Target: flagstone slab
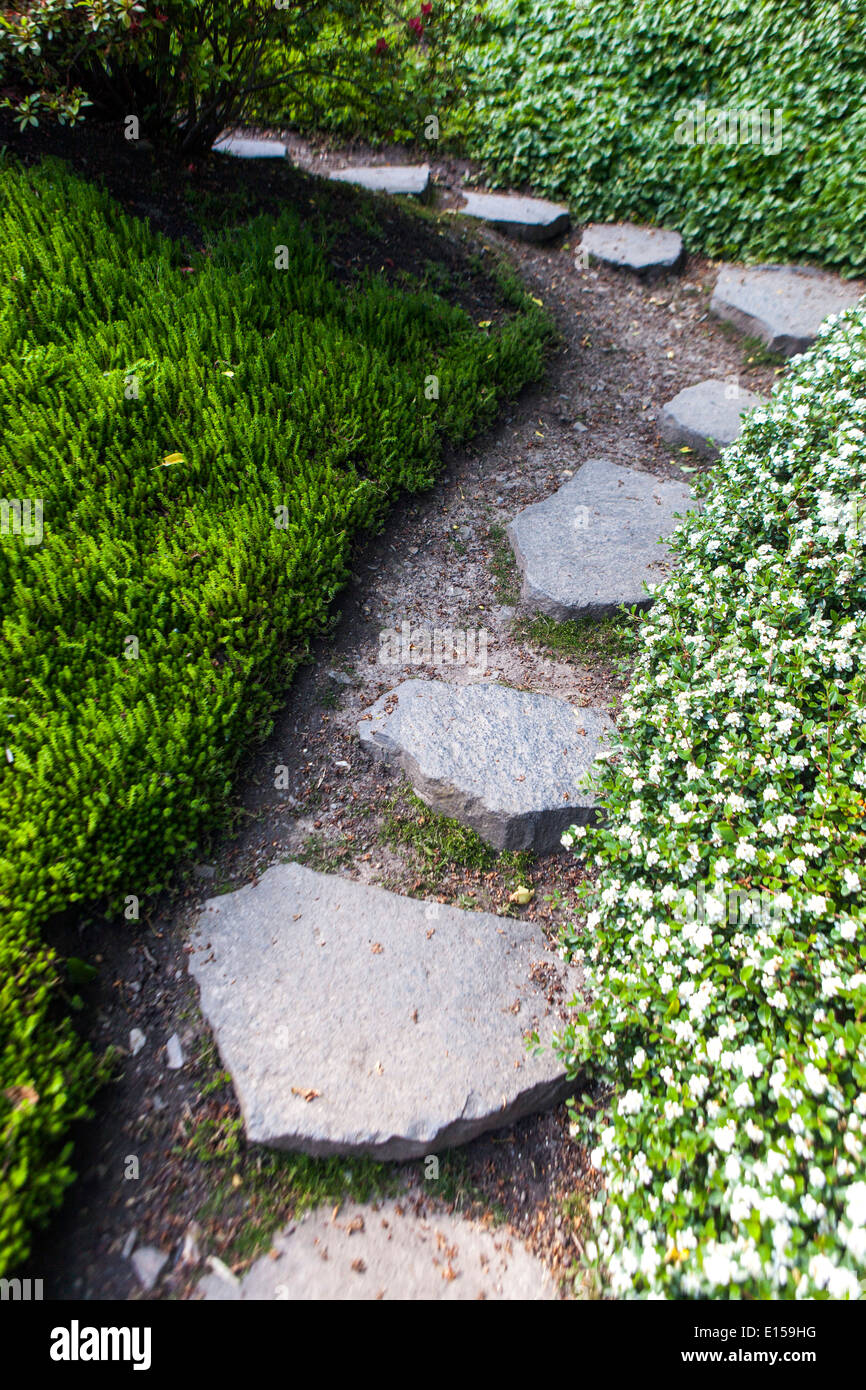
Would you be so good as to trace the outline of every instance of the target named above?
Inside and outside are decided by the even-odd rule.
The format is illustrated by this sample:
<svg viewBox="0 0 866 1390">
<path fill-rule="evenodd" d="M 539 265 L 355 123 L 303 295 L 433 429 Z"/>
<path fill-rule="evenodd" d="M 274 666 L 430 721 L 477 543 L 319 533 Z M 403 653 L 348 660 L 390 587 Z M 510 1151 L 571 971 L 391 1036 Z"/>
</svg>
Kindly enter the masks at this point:
<svg viewBox="0 0 866 1390">
<path fill-rule="evenodd" d="M 683 259 L 683 243 L 679 232 L 651 226 L 643 226 L 627 223 L 591 224 L 584 230 L 580 248 L 588 257 L 589 261 L 631 271 L 644 276 L 668 273 L 679 269 Z"/>
<path fill-rule="evenodd" d="M 709 310 L 716 316 L 731 323 L 745 333 L 758 338 L 771 350 L 790 357 L 805 350 L 813 343 L 823 319 L 856 303 L 866 288 L 861 282 L 845 281 L 835 275 L 806 266 L 762 265 L 747 268 L 734 265 L 724 265 L 720 268 Z"/>
<path fill-rule="evenodd" d="M 291 863 L 273 866 L 255 883 L 206 902 L 191 938 L 190 970 L 200 989 L 201 1006 L 238 1096 L 249 1141 L 314 1155 L 364 1154 L 383 1159 L 407 1159 L 431 1154 L 559 1103 L 574 1089 L 549 1045 L 581 978 L 548 949 L 541 927 L 533 923 L 421 901 Z M 535 1030 L 544 1050 L 536 1057 L 526 1050 L 526 1040 Z"/>
<path fill-rule="evenodd" d="M 285 158 L 288 154 L 288 147 L 283 143 L 271 140 L 233 136 L 228 136 L 214 144 L 213 149 L 216 152 L 229 154 L 237 157 L 250 159 L 255 158 Z"/>
<path fill-rule="evenodd" d="M 430 167 L 426 164 L 421 166 L 402 165 L 390 166 L 350 166 L 330 173 L 330 179 L 351 183 L 373 191 L 382 192 L 394 195 L 412 195 L 421 197 L 428 191 Z"/>
<path fill-rule="evenodd" d="M 665 441 L 674 446 L 686 446 L 706 457 L 715 458 L 740 435 L 743 415 L 765 402 L 758 395 L 738 385 L 717 379 L 708 379 L 683 390 L 663 406 L 658 421 L 660 434 Z"/>
<path fill-rule="evenodd" d="M 571 824 L 585 823 L 593 813 L 594 799 L 580 784 L 596 758 L 603 735 L 613 724 L 602 709 L 576 708 L 559 697 L 490 683 L 459 685 L 421 679 L 405 681 L 373 704 L 358 727 L 362 746 L 375 756 L 403 767 L 419 797 L 433 809 L 468 825 L 496 849 L 548 851 L 561 849 L 561 835 Z"/>
<path fill-rule="evenodd" d="M 549 1301 L 557 1297 L 553 1279 L 544 1265 L 504 1228 L 491 1228 L 424 1205 L 404 1196 L 366 1205 L 351 1203 L 338 1209 L 318 1208 L 274 1236 L 270 1252 L 256 1261 L 236 1286 L 212 1273 L 197 1285 L 206 1300 L 232 1301 L 425 1300 Z"/>
<path fill-rule="evenodd" d="M 547 200 L 507 194 L 493 194 L 462 190 L 464 204 L 456 210 L 459 214 L 479 219 L 489 223 L 497 230 L 527 242 L 543 242 L 565 232 L 570 225 L 570 214 L 567 206 L 553 203 Z"/>
<path fill-rule="evenodd" d="M 508 527 L 508 534 L 523 580 L 522 599 L 525 604 L 560 622 L 579 617 L 602 617 L 614 614 L 622 605 L 648 608 L 653 600 L 643 585 L 658 586 L 670 569 L 671 555 L 663 540 L 677 527 L 676 514 L 699 509 L 687 485 L 600 459 L 590 459 L 555 493 L 521 511 Z"/>
</svg>

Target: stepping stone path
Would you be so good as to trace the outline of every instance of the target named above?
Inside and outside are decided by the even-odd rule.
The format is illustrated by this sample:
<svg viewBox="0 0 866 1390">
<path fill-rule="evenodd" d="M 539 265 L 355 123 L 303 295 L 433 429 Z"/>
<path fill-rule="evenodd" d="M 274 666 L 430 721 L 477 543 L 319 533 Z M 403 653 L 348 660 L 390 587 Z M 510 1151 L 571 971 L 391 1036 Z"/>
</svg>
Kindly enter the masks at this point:
<svg viewBox="0 0 866 1390">
<path fill-rule="evenodd" d="M 566 231 L 570 225 L 570 215 L 567 207 L 544 200 L 515 195 L 487 194 L 461 189 L 464 202 L 457 212 L 489 223 L 497 230 L 527 242 L 544 242 Z"/>
<path fill-rule="evenodd" d="M 763 265 L 750 268 L 728 265 L 720 268 L 710 307 L 712 313 L 729 322 L 745 333 L 760 338 L 770 350 L 791 356 L 806 350 L 815 339 L 819 326 L 825 318 L 854 304 L 864 292 L 864 285 L 804 266 Z"/>
<path fill-rule="evenodd" d="M 256 1261 L 245 1276 L 235 1284 L 212 1273 L 197 1285 L 206 1300 L 436 1300 L 549 1300 L 555 1297 L 553 1282 L 544 1265 L 507 1234 L 444 1212 L 418 1212 L 405 1196 L 367 1206 L 350 1204 L 333 1213 L 331 1208 L 312 1211 L 274 1238 L 270 1253 Z"/>
<path fill-rule="evenodd" d="M 710 458 L 715 458 L 738 437 L 742 426 L 742 416 L 764 402 L 754 393 L 717 379 L 709 379 L 685 389 L 664 405 L 659 417 L 659 432 L 665 441 L 674 446 L 688 446 L 696 452 Z"/>
<path fill-rule="evenodd" d="M 229 136 L 214 144 L 213 151 L 228 154 L 242 158 L 283 158 L 288 156 L 288 147 L 280 142 L 270 140 L 233 136 Z"/>
<path fill-rule="evenodd" d="M 626 223 L 611 224 L 591 224 L 584 231 L 580 248 L 588 257 L 589 261 L 627 270 L 646 276 L 662 274 L 677 270 L 683 261 L 683 243 L 679 233 L 655 227 L 647 227 Z"/>
<path fill-rule="evenodd" d="M 561 835 L 570 825 L 588 820 L 595 802 L 591 794 L 580 790 L 580 783 L 595 759 L 603 733 L 613 725 L 605 711 L 589 708 L 578 709 L 558 697 L 487 683 L 460 686 L 438 681 L 408 680 L 376 701 L 358 727 L 361 743 L 374 756 L 399 764 L 411 778 L 415 791 L 428 806 L 471 827 L 497 850 L 534 849 L 540 853 L 560 848 Z"/>
<path fill-rule="evenodd" d="M 329 173 L 332 180 L 347 182 L 375 191 L 398 195 L 407 195 L 422 196 L 427 192 L 429 184 L 429 165 L 419 166 L 402 165 L 392 166 L 352 166 Z"/>
<path fill-rule="evenodd" d="M 698 509 L 687 485 L 599 459 L 587 461 L 569 481 L 545 499 L 522 510 L 507 529 L 523 580 L 522 598 L 526 604 L 559 621 L 587 616 L 600 617 L 613 614 L 623 605 L 648 608 L 653 600 L 643 589 L 645 583 L 655 586 L 663 579 L 670 560 L 669 550 L 659 542 L 676 528 L 675 514 Z"/>
<path fill-rule="evenodd" d="M 193 932 L 190 961 L 204 1013 L 234 1083 L 250 1142 L 317 1155 L 359 1154 L 396 1161 L 422 1158 L 559 1103 L 575 1090 L 550 1045 L 583 978 L 549 949 L 538 924 L 418 900 L 290 863 L 268 869 L 257 882 L 206 902 Z M 494 684 L 407 680 L 377 700 L 359 722 L 360 741 L 371 755 L 402 767 L 426 805 L 471 827 L 498 850 L 558 850 L 564 830 L 595 815 L 594 799 L 582 785 L 614 725 L 604 709 L 576 708 L 561 698 Z M 557 1292 L 545 1267 L 508 1235 L 428 1207 L 417 1191 L 389 1201 L 311 1212 L 274 1239 L 274 1248 L 239 1280 L 216 1259 L 199 1287 L 206 1299 L 551 1299 Z M 685 484 L 595 457 L 553 494 L 519 512 L 507 530 L 523 579 L 523 602 L 558 621 L 615 614 L 622 606 L 647 608 L 672 562 L 666 540 L 682 514 L 700 507 Z M 721 267 L 711 311 L 789 356 L 809 345 L 823 319 L 855 302 L 864 288 L 803 267 Z M 676 394 L 661 410 L 658 429 L 665 440 L 714 458 L 739 435 L 742 415 L 762 403 L 755 394 L 709 378 Z M 682 237 L 675 231 L 622 223 L 588 225 L 580 245 L 588 260 L 649 277 L 678 270 L 684 259 Z M 466 191 L 459 212 L 528 242 L 543 242 L 568 230 L 569 209 L 541 199 Z M 424 196 L 429 186 L 429 165 L 345 167 L 329 177 L 380 192 Z M 284 157 L 285 145 L 231 136 L 215 147 L 245 158 Z M 148 1246 L 131 1256 L 141 1283 L 152 1288 L 166 1257 Z M 168 1067 L 184 1065 L 177 1036 L 166 1045 Z M 540 1055 L 527 1051 L 527 1039 L 538 1034 Z"/>
<path fill-rule="evenodd" d="M 579 974 L 546 949 L 542 928 L 527 922 L 420 901 L 290 863 L 269 868 L 257 883 L 206 902 L 194 932 L 190 969 L 200 988 L 202 1009 L 235 1085 L 250 1142 L 316 1154 L 366 1154 L 386 1160 L 425 1156 L 559 1103 L 573 1090 L 549 1045 L 565 1014 L 554 1002 L 571 1000 L 579 984 Z M 526 1050 L 525 1037 L 535 1029 L 545 1050 L 536 1057 Z"/>
</svg>

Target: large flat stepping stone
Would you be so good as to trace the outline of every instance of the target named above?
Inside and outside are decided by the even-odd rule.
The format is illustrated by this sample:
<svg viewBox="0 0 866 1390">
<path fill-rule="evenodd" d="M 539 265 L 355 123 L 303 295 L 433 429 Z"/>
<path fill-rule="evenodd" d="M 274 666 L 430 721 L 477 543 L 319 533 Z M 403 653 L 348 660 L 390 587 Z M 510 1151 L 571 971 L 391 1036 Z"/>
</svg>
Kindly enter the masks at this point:
<svg viewBox="0 0 866 1390">
<path fill-rule="evenodd" d="M 569 207 L 545 200 L 516 195 L 486 194 L 462 189 L 464 204 L 456 210 L 459 214 L 480 219 L 491 224 L 497 230 L 526 242 L 543 242 L 565 232 L 570 225 Z"/>
<path fill-rule="evenodd" d="M 280 142 L 264 139 L 229 136 L 218 141 L 213 147 L 214 152 L 224 153 L 243 158 L 283 158 L 288 156 L 288 147 Z"/>
<path fill-rule="evenodd" d="M 200 987 L 202 1008 L 233 1081 L 250 1141 L 314 1155 L 365 1154 L 386 1160 L 425 1156 L 559 1103 L 574 1089 L 548 1045 L 562 1023 L 559 1003 L 572 998 L 580 977 L 547 949 L 541 928 L 531 923 L 407 898 L 347 879 L 316 873 L 296 863 L 270 867 L 257 883 L 205 903 L 192 937 L 191 972 Z M 545 1050 L 537 1058 L 526 1051 L 524 1038 L 535 1029 Z"/>
<path fill-rule="evenodd" d="M 683 245 L 680 233 L 660 228 L 623 223 L 610 224 L 591 224 L 584 230 L 580 249 L 587 254 L 589 261 L 631 271 L 644 276 L 667 273 L 678 269 L 683 259 Z"/>
<path fill-rule="evenodd" d="M 392 166 L 350 166 L 330 173 L 330 179 L 351 183 L 373 191 L 382 192 L 395 195 L 407 195 L 422 196 L 426 193 L 429 185 L 429 165 L 419 166 L 404 165 Z"/>
<path fill-rule="evenodd" d="M 815 339 L 820 325 L 827 316 L 838 313 L 855 303 L 864 292 L 864 285 L 804 266 L 763 265 L 747 268 L 725 264 L 720 268 L 710 307 L 712 314 L 733 324 L 746 334 L 759 338 L 770 350 L 789 356 L 805 351 Z"/>
<path fill-rule="evenodd" d="M 432 808 L 472 828 L 497 850 L 560 850 L 562 833 L 572 824 L 586 822 L 593 812 L 594 798 L 579 785 L 598 754 L 602 734 L 613 725 L 605 711 L 591 708 L 577 709 L 561 698 L 490 683 L 457 686 L 440 681 L 408 680 L 375 701 L 358 727 L 361 743 L 372 755 L 398 764 L 407 772 L 418 795 Z"/>
<path fill-rule="evenodd" d="M 621 605 L 649 608 L 653 598 L 644 591 L 644 583 L 655 587 L 665 578 L 671 559 L 667 546 L 659 544 L 677 525 L 675 514 L 699 507 L 686 485 L 599 459 L 591 459 L 564 485 L 542 501 L 526 508 L 509 524 L 508 533 L 523 580 L 523 602 L 558 621 L 613 615 Z"/>
<path fill-rule="evenodd" d="M 318 1208 L 275 1237 L 269 1254 L 257 1260 L 235 1285 L 213 1273 L 197 1285 L 206 1300 L 234 1301 L 419 1300 L 435 1301 L 492 1300 L 550 1300 L 557 1297 L 553 1281 L 545 1266 L 505 1229 L 492 1229 L 442 1211 L 416 1211 L 405 1196 L 373 1205 L 347 1204 L 334 1214 L 331 1208 Z"/>
<path fill-rule="evenodd" d="M 705 457 L 715 458 L 738 437 L 742 427 L 742 416 L 764 402 L 758 395 L 743 388 L 732 388 L 724 380 L 708 379 L 683 390 L 663 406 L 658 421 L 660 434 L 667 443 L 676 446 L 687 446 Z"/>
</svg>

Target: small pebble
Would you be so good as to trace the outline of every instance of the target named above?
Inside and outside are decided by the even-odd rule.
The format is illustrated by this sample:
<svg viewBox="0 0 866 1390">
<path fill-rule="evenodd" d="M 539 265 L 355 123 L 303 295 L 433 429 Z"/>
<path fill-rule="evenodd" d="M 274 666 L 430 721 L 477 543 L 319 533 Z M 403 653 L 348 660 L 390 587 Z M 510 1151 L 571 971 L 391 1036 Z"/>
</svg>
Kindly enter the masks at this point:
<svg viewBox="0 0 866 1390">
<path fill-rule="evenodd" d="M 184 1056 L 182 1046 L 178 1035 L 175 1033 L 169 1039 L 166 1045 L 166 1052 L 167 1064 L 170 1069 L 175 1070 L 181 1068 L 184 1064 Z"/>
</svg>

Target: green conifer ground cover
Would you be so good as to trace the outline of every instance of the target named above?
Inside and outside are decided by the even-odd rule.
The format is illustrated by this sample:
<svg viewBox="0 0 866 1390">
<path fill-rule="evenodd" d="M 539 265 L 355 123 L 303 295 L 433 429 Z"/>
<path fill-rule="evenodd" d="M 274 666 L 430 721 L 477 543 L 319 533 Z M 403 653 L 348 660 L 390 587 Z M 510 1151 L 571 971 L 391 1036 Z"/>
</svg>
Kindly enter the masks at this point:
<svg viewBox="0 0 866 1390">
<path fill-rule="evenodd" d="M 128 900 L 152 894 L 220 819 L 239 758 L 267 726 L 312 636 L 325 627 L 334 597 L 348 576 L 354 540 L 377 527 L 398 493 L 428 487 L 438 470 L 443 437 L 458 441 L 493 419 L 500 400 L 540 374 L 549 327 L 543 312 L 516 290 L 500 326 L 483 333 L 464 312 L 428 291 L 393 290 L 373 275 L 342 286 L 332 276 L 324 232 L 302 225 L 295 213 L 257 220 L 186 264 L 184 252 L 53 160 L 27 173 L 9 160 L 0 164 L 0 453 L 3 498 L 22 504 L 20 530 L 10 509 L 0 539 L 0 716 L 4 733 L 0 754 L 0 1271 L 25 1256 L 29 1230 L 56 1205 L 71 1177 L 67 1128 L 85 1110 L 99 1068 L 68 1023 L 60 964 L 40 941 L 40 926 L 52 915 L 80 903 L 107 902 L 122 924 Z M 437 376 L 439 399 L 426 399 L 425 382 Z"/>
</svg>

